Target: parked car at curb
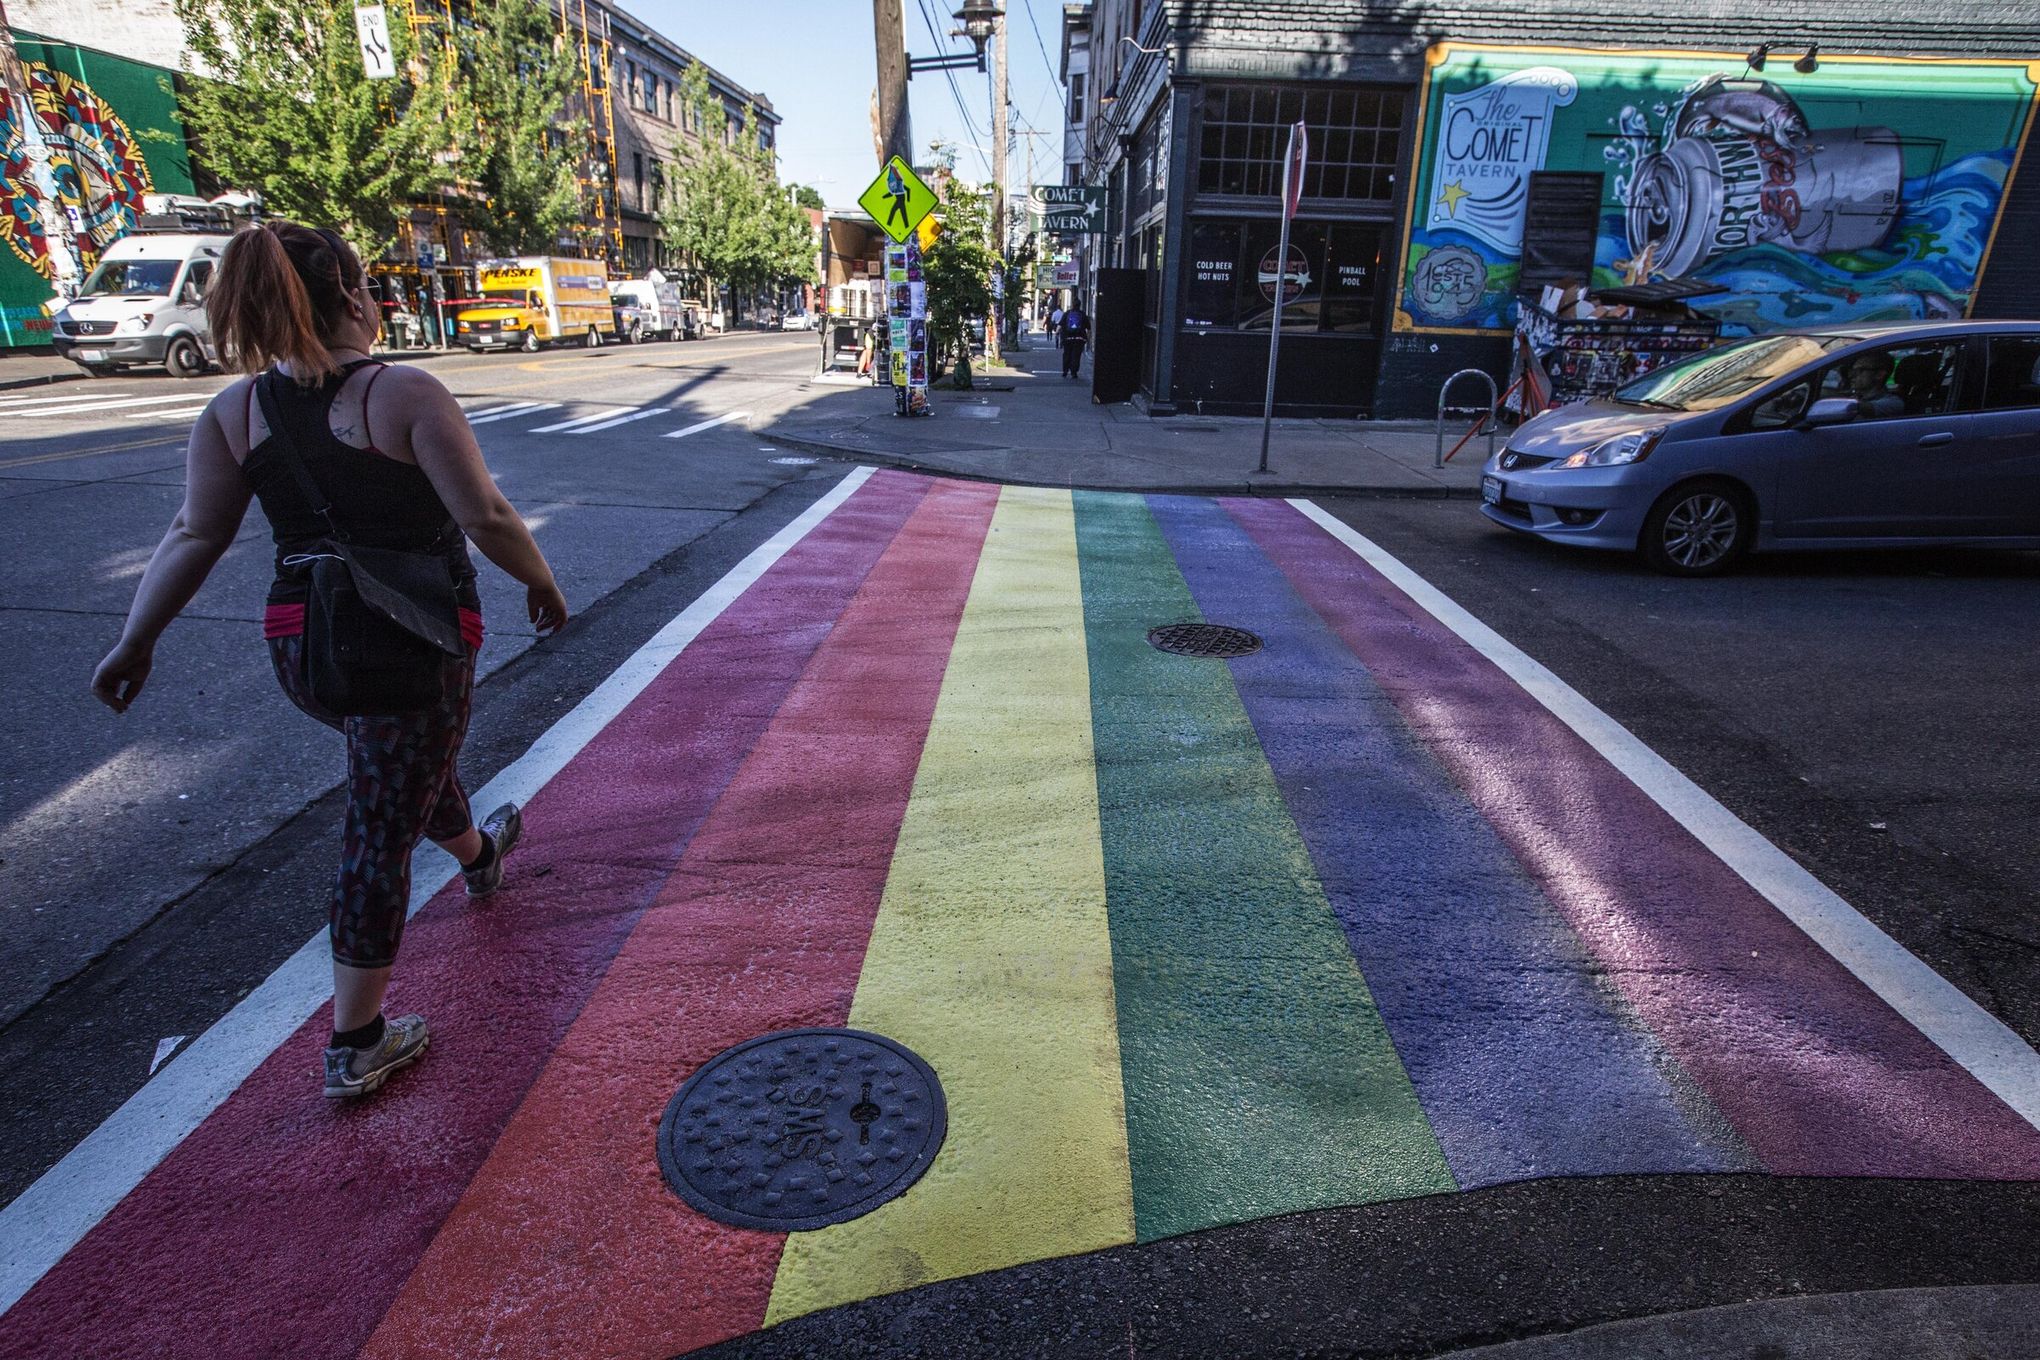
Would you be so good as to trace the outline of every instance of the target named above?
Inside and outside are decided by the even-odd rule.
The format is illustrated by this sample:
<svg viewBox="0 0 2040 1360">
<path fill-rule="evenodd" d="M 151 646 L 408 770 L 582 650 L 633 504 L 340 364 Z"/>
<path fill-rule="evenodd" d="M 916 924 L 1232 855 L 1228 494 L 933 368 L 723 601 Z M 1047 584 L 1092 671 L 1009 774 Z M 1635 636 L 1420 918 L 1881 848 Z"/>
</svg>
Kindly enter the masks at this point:
<svg viewBox="0 0 2040 1360">
<path fill-rule="evenodd" d="M 1483 468 L 1481 512 L 1498 525 L 1556 542 L 1637 552 L 1656 569 L 1681 577 L 1719 574 L 1751 551 L 1956 544 L 2040 549 L 2040 322 L 1939 322 L 1866 325 L 1782 333 L 1733 341 L 1631 381 L 1611 396 L 1551 410 L 1525 423 Z"/>
</svg>

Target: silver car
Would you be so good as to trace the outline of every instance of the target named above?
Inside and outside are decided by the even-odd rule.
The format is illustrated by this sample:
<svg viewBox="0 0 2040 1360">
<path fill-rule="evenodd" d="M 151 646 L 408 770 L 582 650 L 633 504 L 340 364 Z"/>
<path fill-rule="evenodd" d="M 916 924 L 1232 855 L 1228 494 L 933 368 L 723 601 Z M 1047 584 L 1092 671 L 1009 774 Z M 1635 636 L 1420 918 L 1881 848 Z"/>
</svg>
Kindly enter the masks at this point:
<svg viewBox="0 0 2040 1360">
<path fill-rule="evenodd" d="M 1630 381 L 1611 396 L 1549 411 L 1525 423 L 1482 471 L 1483 513 L 1497 524 L 1557 542 L 1638 552 L 1654 567 L 1674 575 L 1720 573 L 1748 551 L 1960 543 L 2007 548 L 2040 548 L 2040 322 L 1945 322 L 1844 327 L 1740 339 Z"/>
</svg>

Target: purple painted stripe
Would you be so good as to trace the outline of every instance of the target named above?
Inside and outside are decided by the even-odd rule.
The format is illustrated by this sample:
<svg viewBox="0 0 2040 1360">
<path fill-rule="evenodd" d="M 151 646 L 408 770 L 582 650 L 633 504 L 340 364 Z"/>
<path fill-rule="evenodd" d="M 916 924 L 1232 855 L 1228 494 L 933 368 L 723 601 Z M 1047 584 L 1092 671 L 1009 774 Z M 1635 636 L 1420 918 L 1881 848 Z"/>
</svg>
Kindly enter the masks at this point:
<svg viewBox="0 0 2040 1360">
<path fill-rule="evenodd" d="M 2040 1135 L 1819 947 L 1535 699 L 1328 535 L 1283 503 L 1238 499 L 1224 504 L 1354 653 L 1608 972 L 1607 976 L 1771 1171 L 1776 1173 L 2010 1179 L 2040 1179 Z"/>
<path fill-rule="evenodd" d="M 434 1044 L 420 1067 L 359 1108 L 322 1100 L 317 1086 L 329 1012 L 323 1007 L 0 1321 L 0 1355 L 353 1356 L 366 1341 L 642 913 L 841 613 L 932 483 L 880 472 L 813 530 L 711 624 L 529 802 L 524 840 L 503 890 L 480 906 L 465 901 L 458 877 L 410 923 L 391 994 L 392 1011 L 417 1008 L 432 1021 Z"/>
<path fill-rule="evenodd" d="M 1750 1155 L 1595 971 L 1580 943 L 1352 655 L 1234 520 L 1210 500 L 1155 496 L 1149 502 L 1205 618 L 1258 631 L 1268 646 L 1232 664 L 1236 687 L 1288 806 L 1456 1179 L 1464 1188 L 1538 1176 L 1747 1169 Z"/>
</svg>

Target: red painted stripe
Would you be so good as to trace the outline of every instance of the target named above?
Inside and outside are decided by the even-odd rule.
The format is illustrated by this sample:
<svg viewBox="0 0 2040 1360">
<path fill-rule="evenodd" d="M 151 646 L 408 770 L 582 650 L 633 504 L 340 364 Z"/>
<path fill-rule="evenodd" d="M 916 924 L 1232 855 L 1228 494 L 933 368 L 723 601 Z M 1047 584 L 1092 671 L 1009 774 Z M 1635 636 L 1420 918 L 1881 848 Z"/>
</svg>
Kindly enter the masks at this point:
<svg viewBox="0 0 2040 1360">
<path fill-rule="evenodd" d="M 504 890 L 484 905 L 468 905 L 457 879 L 410 923 L 389 1004 L 426 1013 L 436 1038 L 422 1066 L 358 1108 L 323 1101 L 316 1082 L 331 1012 L 324 1007 L 0 1322 L 0 1355 L 307 1357 L 352 1355 L 366 1340 L 689 839 L 928 485 L 921 479 L 881 472 L 805 538 L 707 629 L 528 804 L 525 836 Z"/>
<path fill-rule="evenodd" d="M 662 1183 L 653 1138 L 663 1110 L 686 1075 L 720 1050 L 766 1031 L 845 1022 L 958 622 L 998 493 L 993 486 L 938 484 L 880 562 L 693 841 L 655 905 L 647 911 L 363 1354 L 370 1357 L 664 1357 L 760 1327 L 784 1236 L 731 1228 L 698 1215 Z"/>
<path fill-rule="evenodd" d="M 1280 503 L 1241 499 L 1224 504 L 1350 648 L 1606 970 L 1606 975 L 1769 1169 L 1778 1174 L 2040 1179 L 2040 1134 L 1906 1021 L 1532 696 L 1316 525 Z"/>
<path fill-rule="evenodd" d="M 300 604 L 272 604 L 265 607 L 263 619 L 263 633 L 265 640 L 302 634 L 304 630 L 305 606 Z"/>
</svg>

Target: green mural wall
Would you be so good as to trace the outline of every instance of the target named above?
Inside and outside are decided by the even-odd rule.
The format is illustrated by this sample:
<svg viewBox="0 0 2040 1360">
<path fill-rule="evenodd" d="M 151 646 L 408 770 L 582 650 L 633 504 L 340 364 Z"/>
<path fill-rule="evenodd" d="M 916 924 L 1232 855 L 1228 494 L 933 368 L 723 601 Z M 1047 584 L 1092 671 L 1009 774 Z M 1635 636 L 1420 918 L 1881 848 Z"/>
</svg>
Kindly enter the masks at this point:
<svg viewBox="0 0 2040 1360">
<path fill-rule="evenodd" d="M 1728 291 L 1698 304 L 1734 333 L 1857 321 L 1964 316 L 1996 235 L 2006 188 L 2017 171 L 2035 107 L 2037 65 L 2015 62 L 1822 58 L 1809 74 L 1776 57 L 1763 73 L 1748 72 L 1740 55 L 1441 44 L 1429 52 L 1396 328 L 1497 331 L 1513 324 L 1528 175 L 1537 170 L 1601 172 L 1604 186 L 1592 284 L 1599 286 L 1671 277 L 1711 280 Z"/>
<path fill-rule="evenodd" d="M 32 125 L 23 124 L 17 105 L 0 109 L 0 285 L 0 347 L 48 344 L 50 333 L 45 305 L 58 289 L 68 266 L 51 248 L 52 239 L 74 241 L 87 274 L 106 246 L 135 226 L 146 193 L 192 193 L 194 188 L 184 130 L 168 87 L 171 71 L 16 31 L 14 38 L 29 79 Z"/>
</svg>

